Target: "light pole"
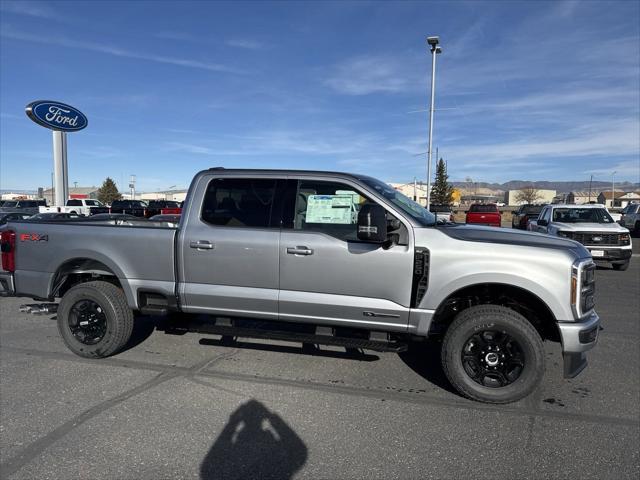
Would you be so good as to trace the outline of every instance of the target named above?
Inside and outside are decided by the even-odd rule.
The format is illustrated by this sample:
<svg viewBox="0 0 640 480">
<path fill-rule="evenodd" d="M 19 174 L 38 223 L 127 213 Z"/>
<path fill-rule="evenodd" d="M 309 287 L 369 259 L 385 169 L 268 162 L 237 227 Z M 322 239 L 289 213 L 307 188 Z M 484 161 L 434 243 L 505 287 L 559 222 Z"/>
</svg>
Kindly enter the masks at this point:
<svg viewBox="0 0 640 480">
<path fill-rule="evenodd" d="M 439 36 L 432 36 L 427 38 L 427 42 L 430 46 L 430 50 L 432 55 L 431 95 L 430 96 L 429 121 L 428 157 L 427 176 L 426 207 L 428 211 L 430 207 L 431 185 L 432 146 L 434 109 L 435 89 L 435 80 L 436 60 L 436 56 L 443 51 L 439 45 Z"/>
<path fill-rule="evenodd" d="M 615 175 L 617 172 L 618 171 L 613 171 L 611 175 L 612 175 L 612 193 L 611 208 L 614 208 L 615 200 L 615 183 L 614 181 Z"/>
</svg>

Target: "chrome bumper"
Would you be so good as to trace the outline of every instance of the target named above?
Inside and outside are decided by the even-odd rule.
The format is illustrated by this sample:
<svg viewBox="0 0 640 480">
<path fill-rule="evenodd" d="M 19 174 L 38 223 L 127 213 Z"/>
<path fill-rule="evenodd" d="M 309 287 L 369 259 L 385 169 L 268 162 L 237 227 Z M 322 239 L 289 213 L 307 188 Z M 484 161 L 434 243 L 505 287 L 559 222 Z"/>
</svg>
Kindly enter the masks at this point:
<svg viewBox="0 0 640 480">
<path fill-rule="evenodd" d="M 578 375 L 587 365 L 586 352 L 596 345 L 600 328 L 600 319 L 596 312 L 592 311 L 588 316 L 576 322 L 558 322 L 559 329 L 562 342 L 562 347 L 564 362 L 564 374 L 565 378 L 572 378 Z"/>
</svg>

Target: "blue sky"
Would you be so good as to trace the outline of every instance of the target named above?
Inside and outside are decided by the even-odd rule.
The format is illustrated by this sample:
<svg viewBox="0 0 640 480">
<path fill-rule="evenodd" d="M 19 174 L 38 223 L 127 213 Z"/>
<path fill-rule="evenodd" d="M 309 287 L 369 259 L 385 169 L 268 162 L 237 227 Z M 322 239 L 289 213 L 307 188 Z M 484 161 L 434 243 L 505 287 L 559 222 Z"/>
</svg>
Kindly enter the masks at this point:
<svg viewBox="0 0 640 480">
<path fill-rule="evenodd" d="M 23 107 L 34 99 L 51 99 L 68 103 L 82 110 L 89 119 L 88 129 L 69 135 L 69 182 L 97 186 L 109 175 L 123 188 L 130 174 L 137 174 L 139 190 L 148 191 L 187 186 L 194 173 L 209 166 L 326 169 L 367 173 L 388 181 L 409 181 L 426 177 L 427 114 L 431 60 L 425 41 L 427 35 L 440 35 L 444 52 L 438 57 L 434 141 L 454 181 L 472 177 L 474 181 L 545 180 L 609 180 L 616 169 L 616 180 L 640 181 L 640 3 L 636 1 L 602 2 L 591 1 L 403 2 L 256 2 L 18 2 L 1 0 L 0 11 L 0 189 L 31 189 L 49 185 L 52 168 L 51 133 L 27 119 Z"/>
</svg>

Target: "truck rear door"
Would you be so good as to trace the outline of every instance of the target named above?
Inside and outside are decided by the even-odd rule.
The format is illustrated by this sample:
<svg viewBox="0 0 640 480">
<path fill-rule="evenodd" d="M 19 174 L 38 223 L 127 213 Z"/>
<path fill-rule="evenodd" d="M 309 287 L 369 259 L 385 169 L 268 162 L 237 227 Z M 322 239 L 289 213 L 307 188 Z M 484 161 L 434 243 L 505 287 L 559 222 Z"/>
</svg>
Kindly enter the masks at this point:
<svg viewBox="0 0 640 480">
<path fill-rule="evenodd" d="M 185 228 L 181 229 L 178 251 L 180 262 L 180 289 L 184 311 L 217 314 L 230 314 L 271 319 L 278 319 L 278 262 L 280 231 L 279 226 L 271 227 L 271 221 L 277 178 L 259 178 L 241 175 L 236 177 L 210 175 L 202 176 L 196 186 L 186 213 Z"/>
</svg>

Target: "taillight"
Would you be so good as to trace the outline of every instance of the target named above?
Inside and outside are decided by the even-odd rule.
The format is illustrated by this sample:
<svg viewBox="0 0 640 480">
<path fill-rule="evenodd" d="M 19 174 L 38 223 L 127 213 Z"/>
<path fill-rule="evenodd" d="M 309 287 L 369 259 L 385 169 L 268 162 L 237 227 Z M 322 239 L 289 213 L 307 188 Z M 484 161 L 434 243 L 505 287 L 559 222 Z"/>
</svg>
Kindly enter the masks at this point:
<svg viewBox="0 0 640 480">
<path fill-rule="evenodd" d="M 13 272 L 15 271 L 15 241 L 16 235 L 14 231 L 10 230 L 5 230 L 0 233 L 0 243 L 1 257 L 2 269 L 6 271 Z"/>
</svg>

